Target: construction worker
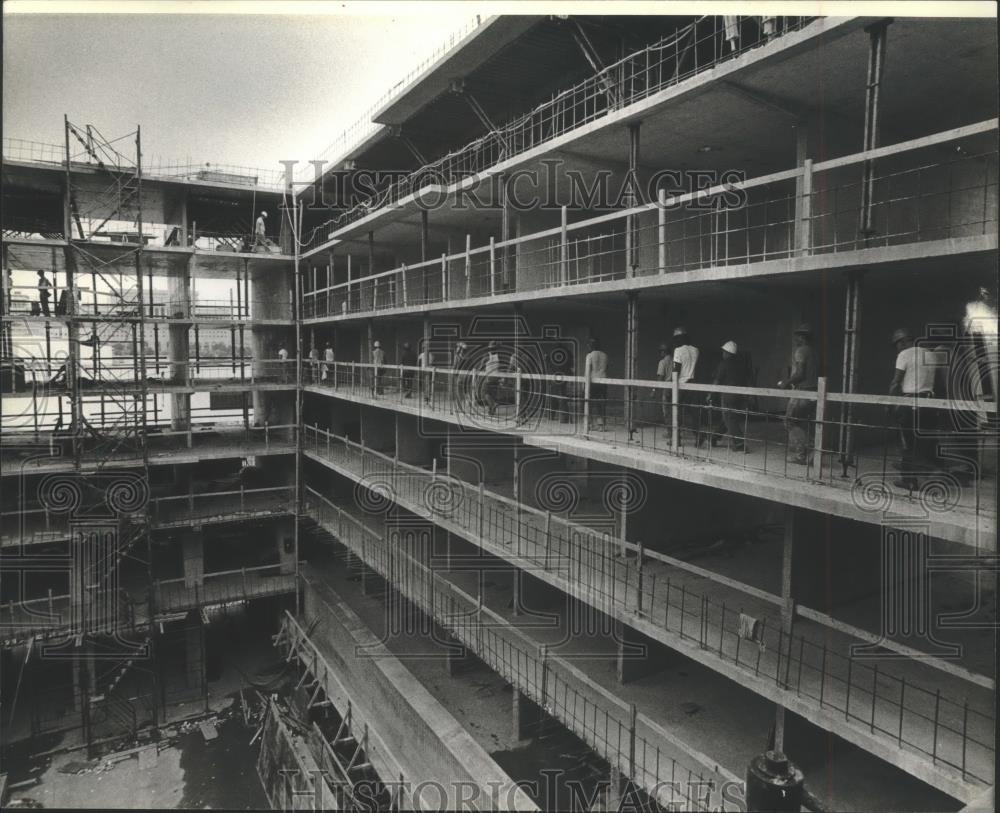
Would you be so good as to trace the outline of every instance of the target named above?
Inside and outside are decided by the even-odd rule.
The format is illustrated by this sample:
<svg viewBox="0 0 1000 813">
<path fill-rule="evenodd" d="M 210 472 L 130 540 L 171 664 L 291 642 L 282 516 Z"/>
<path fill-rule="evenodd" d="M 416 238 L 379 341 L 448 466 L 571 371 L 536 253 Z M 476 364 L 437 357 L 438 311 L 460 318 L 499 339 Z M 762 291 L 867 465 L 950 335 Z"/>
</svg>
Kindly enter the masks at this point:
<svg viewBox="0 0 1000 813">
<path fill-rule="evenodd" d="M 813 335 L 811 326 L 803 323 L 793 331 L 793 346 L 790 373 L 787 379 L 778 380 L 777 388 L 805 391 L 816 391 L 818 376 L 818 363 L 813 345 Z M 792 456 L 791 462 L 798 464 L 808 465 L 811 459 L 807 443 L 807 432 L 815 416 L 816 404 L 813 399 L 789 398 L 786 408 L 785 423 L 788 439 L 788 451 Z"/>
<path fill-rule="evenodd" d="M 422 393 L 424 402 L 431 403 L 432 385 L 432 376 L 430 370 L 431 366 L 431 353 L 424 347 L 417 356 L 417 367 L 420 368 L 418 383 L 418 387 Z"/>
<path fill-rule="evenodd" d="M 672 376 L 673 364 L 673 356 L 667 342 L 660 342 L 659 349 L 660 355 L 656 371 L 657 380 L 663 382 L 669 382 Z M 672 422 L 671 395 L 669 389 L 664 388 L 659 391 L 663 424 L 669 428 Z M 651 393 L 656 394 L 656 390 L 652 389 Z"/>
<path fill-rule="evenodd" d="M 318 370 L 319 364 L 319 355 L 317 347 L 313 344 L 308 352 L 309 381 L 313 383 L 319 380 Z"/>
<path fill-rule="evenodd" d="M 385 355 L 381 347 L 380 341 L 376 340 L 373 344 L 372 355 L 371 353 L 373 367 L 372 386 L 372 396 L 376 397 L 382 393 L 382 376 L 384 371 Z"/>
<path fill-rule="evenodd" d="M 894 406 L 891 410 L 899 427 L 901 444 L 901 455 L 899 465 L 902 477 L 893 483 L 897 487 L 915 490 L 919 484 L 917 479 L 921 466 L 935 466 L 933 450 L 935 441 L 929 436 L 936 427 L 935 410 L 921 408 L 917 399 L 933 397 L 938 364 L 934 352 L 915 345 L 911 332 L 905 328 L 899 328 L 892 334 L 892 342 L 897 352 L 894 375 L 889 388 L 890 395 L 912 398 L 912 404 Z"/>
<path fill-rule="evenodd" d="M 411 368 L 402 370 L 401 381 L 401 386 L 405 398 L 412 397 L 414 386 L 414 380 L 415 372 L 412 368 L 417 366 L 417 356 L 413 352 L 409 342 L 404 342 L 402 346 L 402 353 L 400 359 L 400 363 L 406 368 Z"/>
<path fill-rule="evenodd" d="M 45 275 L 44 270 L 37 270 L 38 281 L 37 283 L 39 308 L 42 315 L 47 317 L 51 315 L 49 304 L 52 286 Z"/>
<path fill-rule="evenodd" d="M 256 221 L 253 247 L 261 246 L 266 249 L 270 244 L 270 242 L 266 235 L 266 222 L 268 215 L 267 210 L 262 210 Z"/>
<path fill-rule="evenodd" d="M 591 338 L 588 343 L 589 351 L 585 359 L 585 377 L 592 382 L 596 378 L 607 378 L 608 356 L 601 348 L 600 341 L 596 338 Z M 607 384 L 602 383 L 590 383 L 591 418 L 596 418 L 599 414 L 601 421 L 599 431 L 606 431 Z"/>
<path fill-rule="evenodd" d="M 499 397 L 499 390 L 500 382 L 499 375 L 501 368 L 499 340 L 493 340 L 489 343 L 486 356 L 483 363 L 482 388 L 481 386 L 482 400 L 488 409 L 488 413 L 491 417 L 496 414 Z"/>
<path fill-rule="evenodd" d="M 449 377 L 449 389 L 452 408 L 461 408 L 467 399 L 474 378 L 463 374 L 468 364 L 467 350 L 469 346 L 463 341 L 459 341 L 453 351 L 451 367 L 453 372 Z"/>
<path fill-rule="evenodd" d="M 327 341 L 324 351 L 324 361 L 322 377 L 323 381 L 329 381 L 333 385 L 335 355 L 333 345 Z"/>
<path fill-rule="evenodd" d="M 679 385 L 694 382 L 696 374 L 699 355 L 699 349 L 692 345 L 685 327 L 679 326 L 673 330 L 673 338 L 674 348 L 672 356 L 672 372 L 677 374 Z M 678 395 L 681 405 L 680 423 L 682 428 L 687 427 L 695 436 L 695 441 L 697 444 L 700 420 L 699 409 L 696 405 L 697 395 L 690 391 L 683 391 Z"/>
<path fill-rule="evenodd" d="M 746 452 L 743 414 L 746 404 L 746 396 L 732 393 L 722 393 L 721 395 L 709 394 L 706 402 L 710 407 L 717 403 L 721 404 L 721 414 L 712 410 L 712 432 L 711 445 L 715 446 L 721 443 L 720 433 L 724 431 L 732 450 Z M 747 366 L 743 359 L 739 357 L 737 344 L 731 340 L 722 345 L 722 359 L 716 369 L 712 384 L 724 386 L 747 386 Z M 698 445 L 705 439 L 699 436 Z"/>
<path fill-rule="evenodd" d="M 289 353 L 283 343 L 279 348 L 278 352 L 279 370 L 280 379 L 282 383 L 287 383 L 289 379 L 288 370 Z"/>
</svg>

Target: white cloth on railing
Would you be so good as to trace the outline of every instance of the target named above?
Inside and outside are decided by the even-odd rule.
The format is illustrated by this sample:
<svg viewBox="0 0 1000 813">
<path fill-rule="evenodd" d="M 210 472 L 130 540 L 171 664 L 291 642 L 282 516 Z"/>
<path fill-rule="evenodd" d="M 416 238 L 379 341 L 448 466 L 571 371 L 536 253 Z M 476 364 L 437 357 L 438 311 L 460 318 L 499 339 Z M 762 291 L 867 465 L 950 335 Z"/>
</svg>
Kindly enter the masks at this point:
<svg viewBox="0 0 1000 813">
<path fill-rule="evenodd" d="M 740 37 L 739 28 L 739 17 L 736 15 L 723 15 L 725 38 L 729 43 L 733 50 L 738 50 Z"/>
<path fill-rule="evenodd" d="M 739 615 L 739 633 L 740 637 L 757 643 L 762 649 L 764 648 L 763 631 L 763 626 L 760 620 L 754 617 L 741 612 Z"/>
</svg>

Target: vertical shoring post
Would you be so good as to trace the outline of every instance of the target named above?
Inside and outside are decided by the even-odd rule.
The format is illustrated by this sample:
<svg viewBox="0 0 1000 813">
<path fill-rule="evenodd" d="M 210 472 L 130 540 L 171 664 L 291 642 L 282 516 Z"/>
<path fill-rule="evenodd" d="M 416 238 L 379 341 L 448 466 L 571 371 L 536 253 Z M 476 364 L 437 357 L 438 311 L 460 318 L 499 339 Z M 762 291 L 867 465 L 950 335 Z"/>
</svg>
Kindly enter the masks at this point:
<svg viewBox="0 0 1000 813">
<path fill-rule="evenodd" d="M 421 263 L 426 263 L 429 257 L 429 216 L 428 209 L 422 206 L 421 209 L 421 227 L 420 235 Z M 427 267 L 422 266 L 421 270 L 423 298 L 421 303 L 425 305 L 429 302 L 429 275 Z"/>
<path fill-rule="evenodd" d="M 297 203 L 292 195 L 293 230 L 293 272 L 295 291 L 295 310 L 292 315 L 295 321 L 296 377 L 295 431 L 296 435 L 294 544 L 295 552 L 295 608 L 301 607 L 299 568 L 300 523 L 303 509 L 302 490 L 302 382 L 301 369 L 303 350 L 301 339 L 302 289 L 300 269 L 301 211 L 301 202 Z M 328 278 L 328 285 L 332 281 Z"/>
<path fill-rule="evenodd" d="M 883 19 L 865 29 L 869 35 L 869 55 L 866 82 L 866 96 L 863 151 L 867 151 L 877 148 L 880 123 L 879 118 L 880 87 L 884 70 L 887 29 L 891 19 Z M 861 196 L 861 217 L 860 230 L 867 246 L 874 231 L 872 206 L 874 194 L 875 172 L 874 159 L 864 160 Z"/>
<path fill-rule="evenodd" d="M 68 116 L 64 115 L 65 161 L 64 229 L 66 242 L 65 255 L 69 310 L 74 317 L 67 319 L 68 347 L 66 366 L 66 381 L 69 394 L 71 417 L 71 440 L 75 468 L 80 469 L 82 427 L 82 407 L 78 384 L 78 361 L 77 357 L 78 345 L 78 329 L 76 320 L 75 279 L 75 250 L 72 240 L 72 199 Z M 96 341 L 92 353 L 96 360 L 97 354 Z M 6 327 L 9 332 L 12 323 Z M 96 283 L 94 289 L 96 297 Z"/>
<path fill-rule="evenodd" d="M 638 337 L 638 291 L 627 291 L 625 369 L 625 377 L 634 380 L 637 376 Z M 636 393 L 633 387 L 627 385 L 624 389 L 624 411 L 625 427 L 628 433 L 628 439 L 631 440 L 635 430 L 635 407 L 634 400 Z"/>
<path fill-rule="evenodd" d="M 783 655 L 780 641 L 777 656 L 776 676 L 781 688 L 788 688 L 788 676 L 791 659 L 794 616 L 794 599 L 792 595 L 792 578 L 796 509 L 791 506 L 785 506 L 784 513 L 782 571 L 782 594 L 780 640 L 787 641 L 787 652 Z M 774 750 L 783 751 L 783 745 L 785 726 L 785 708 L 782 702 L 777 702 L 775 709 L 775 731 Z M 784 655 L 784 669 L 782 672 L 782 659 Z"/>
<path fill-rule="evenodd" d="M 630 210 L 638 205 L 637 191 L 640 187 L 638 176 L 640 122 L 633 122 L 628 125 L 629 142 L 628 157 L 628 172 L 626 180 L 625 206 Z M 638 239 L 639 235 L 638 216 L 630 213 L 626 215 L 626 277 L 635 277 L 639 264 L 639 254 Z"/>
<path fill-rule="evenodd" d="M 143 229 L 142 206 L 142 173 L 141 126 L 137 125 L 135 142 L 136 154 L 136 177 L 137 187 L 136 192 L 138 244 L 135 254 L 135 266 L 138 302 L 139 358 L 140 385 L 139 389 L 141 401 L 140 413 L 141 427 L 140 441 L 143 469 L 143 478 L 147 484 L 148 492 L 149 472 L 149 463 L 147 437 L 147 414 L 148 384 L 144 349 L 145 343 L 145 312 L 142 288 L 142 259 L 145 242 Z M 147 595 L 151 590 L 153 575 L 153 562 L 151 536 L 147 527 L 145 531 L 147 570 Z M 202 667 L 204 673 L 204 663 Z"/>
<path fill-rule="evenodd" d="M 851 270 L 846 273 L 846 291 L 842 380 L 844 393 L 853 393 L 856 387 L 859 352 L 861 309 L 861 284 L 863 272 L 859 270 Z M 839 447 L 842 476 L 846 476 L 848 467 L 853 464 L 853 446 L 854 434 L 851 424 L 853 420 L 853 404 L 845 403 L 842 407 L 840 416 Z"/>
</svg>

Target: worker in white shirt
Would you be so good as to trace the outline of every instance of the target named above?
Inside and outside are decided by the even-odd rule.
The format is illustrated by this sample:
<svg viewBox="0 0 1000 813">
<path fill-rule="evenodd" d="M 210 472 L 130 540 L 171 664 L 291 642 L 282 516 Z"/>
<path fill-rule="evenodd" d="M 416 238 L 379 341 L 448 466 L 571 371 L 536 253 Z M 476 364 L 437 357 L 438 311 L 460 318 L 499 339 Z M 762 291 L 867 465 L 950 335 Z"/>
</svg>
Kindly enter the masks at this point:
<svg viewBox="0 0 1000 813">
<path fill-rule="evenodd" d="M 382 393 L 382 376 L 384 371 L 385 355 L 381 347 L 380 341 L 376 340 L 373 344 L 372 354 L 371 355 L 373 368 L 372 387 L 372 396 L 375 397 Z"/>
<path fill-rule="evenodd" d="M 266 249 L 270 244 L 270 240 L 266 237 L 266 222 L 268 215 L 267 210 L 262 210 L 259 215 L 255 223 L 254 244 L 254 248 L 261 246 Z"/>
<path fill-rule="evenodd" d="M 333 345 L 327 341 L 324 351 L 324 360 L 322 376 L 323 381 L 329 381 L 333 383 L 335 355 Z"/>
<path fill-rule="evenodd" d="M 673 367 L 672 371 L 678 375 L 679 385 L 694 382 L 696 374 L 699 352 L 698 348 L 691 344 L 685 327 L 677 326 L 673 332 L 674 349 L 672 357 Z M 687 428 L 695 434 L 695 442 L 697 443 L 700 418 L 698 411 L 699 407 L 695 405 L 697 394 L 691 391 L 680 391 L 679 398 L 681 405 L 680 424 L 681 428 Z"/>
<path fill-rule="evenodd" d="M 288 366 L 289 354 L 285 346 L 281 345 L 278 350 L 279 370 L 280 379 L 283 383 L 287 383 L 289 377 L 288 374 Z"/>
<path fill-rule="evenodd" d="M 897 487 L 915 490 L 919 484 L 917 479 L 921 466 L 934 466 L 934 431 L 936 427 L 935 410 L 920 407 L 918 399 L 933 397 L 937 365 L 936 355 L 929 349 L 916 346 L 911 332 L 904 327 L 893 332 L 892 341 L 897 352 L 894 375 L 889 388 L 889 395 L 909 397 L 913 404 L 895 406 L 892 411 L 900 431 L 901 448 L 900 469 L 902 478 L 893 482 Z"/>
<path fill-rule="evenodd" d="M 585 378 L 591 382 L 590 387 L 590 413 L 592 420 L 599 416 L 601 421 L 599 431 L 606 431 L 607 384 L 601 383 L 593 383 L 593 379 L 607 378 L 608 356 L 601 348 L 600 341 L 596 338 L 591 338 L 588 343 L 589 351 L 585 359 Z"/>
</svg>

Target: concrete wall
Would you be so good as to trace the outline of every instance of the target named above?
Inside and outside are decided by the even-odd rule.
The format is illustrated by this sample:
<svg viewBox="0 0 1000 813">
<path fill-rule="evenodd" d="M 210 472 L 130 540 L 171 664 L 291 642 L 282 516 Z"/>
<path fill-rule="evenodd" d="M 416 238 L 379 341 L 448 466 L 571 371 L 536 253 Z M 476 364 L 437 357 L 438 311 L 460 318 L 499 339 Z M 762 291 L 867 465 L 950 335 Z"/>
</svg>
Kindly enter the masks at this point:
<svg viewBox="0 0 1000 813">
<path fill-rule="evenodd" d="M 489 781 L 498 783 L 502 806 L 510 780 L 483 749 L 405 667 L 386 649 L 342 600 L 307 569 L 305 579 L 303 625 L 307 627 L 315 619 L 323 619 L 311 634 L 365 719 L 371 720 L 379 735 L 412 772 L 406 779 L 414 783 L 435 781 L 444 785 L 450 793 L 442 806 L 446 809 L 457 809 L 458 795 L 453 782 L 472 783 L 482 788 L 480 807 L 490 809 Z M 532 805 L 522 793 L 511 799 L 518 809 L 532 809 Z M 431 790 L 426 802 L 433 806 L 442 802 Z"/>
</svg>

